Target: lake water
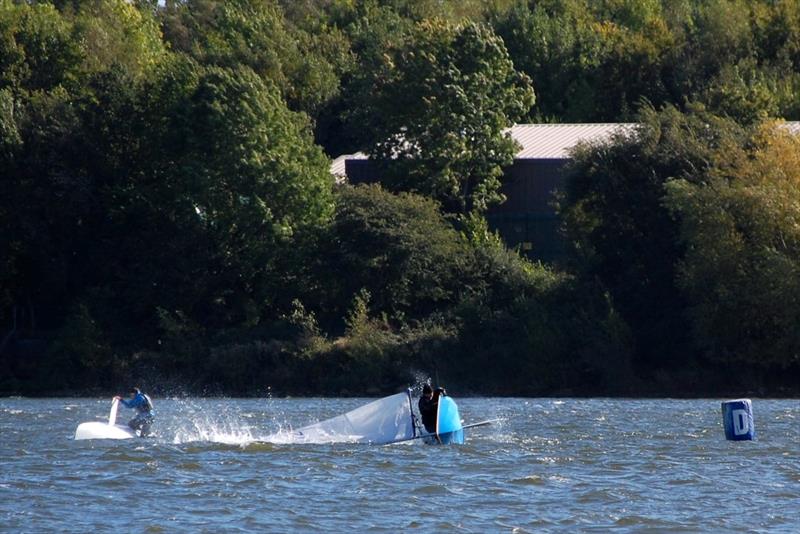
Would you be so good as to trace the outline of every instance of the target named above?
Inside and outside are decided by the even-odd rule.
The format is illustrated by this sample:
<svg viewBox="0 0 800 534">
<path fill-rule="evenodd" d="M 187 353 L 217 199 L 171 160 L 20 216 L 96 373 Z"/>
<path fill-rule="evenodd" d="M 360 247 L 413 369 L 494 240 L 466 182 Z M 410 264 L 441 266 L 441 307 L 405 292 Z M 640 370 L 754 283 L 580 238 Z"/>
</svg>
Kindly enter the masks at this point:
<svg viewBox="0 0 800 534">
<path fill-rule="evenodd" d="M 305 445 L 265 441 L 275 432 L 342 413 L 366 402 L 362 399 L 154 399 L 158 415 L 154 438 L 119 441 L 73 441 L 74 430 L 80 422 L 108 419 L 109 399 L 0 399 L 0 532 L 178 532 L 341 532 L 346 531 L 397 532 L 402 530 L 452 532 L 687 532 L 745 530 L 756 532 L 800 532 L 800 401 L 753 399 L 757 440 L 750 442 L 726 442 L 722 431 L 719 400 L 501 399 L 457 399 L 466 422 L 503 417 L 503 424 L 471 430 L 464 446 L 434 447 L 415 442 L 388 446 L 345 444 Z"/>
</svg>

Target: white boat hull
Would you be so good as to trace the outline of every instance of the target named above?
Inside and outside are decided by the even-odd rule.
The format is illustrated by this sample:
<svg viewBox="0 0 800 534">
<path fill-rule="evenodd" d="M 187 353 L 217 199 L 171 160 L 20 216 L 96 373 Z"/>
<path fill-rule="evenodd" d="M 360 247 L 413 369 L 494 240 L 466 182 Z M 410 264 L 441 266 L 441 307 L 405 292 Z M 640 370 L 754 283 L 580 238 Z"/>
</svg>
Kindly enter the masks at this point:
<svg viewBox="0 0 800 534">
<path fill-rule="evenodd" d="M 75 440 L 98 439 L 127 439 L 136 437 L 135 433 L 129 426 L 115 424 L 111 425 L 105 422 L 87 422 L 79 425 L 75 433 Z"/>
<path fill-rule="evenodd" d="M 127 439 L 137 437 L 135 431 L 126 425 L 122 425 L 116 424 L 116 419 L 119 403 L 118 398 L 113 398 L 108 422 L 91 422 L 81 423 L 76 430 L 74 440 L 99 439 Z"/>
</svg>

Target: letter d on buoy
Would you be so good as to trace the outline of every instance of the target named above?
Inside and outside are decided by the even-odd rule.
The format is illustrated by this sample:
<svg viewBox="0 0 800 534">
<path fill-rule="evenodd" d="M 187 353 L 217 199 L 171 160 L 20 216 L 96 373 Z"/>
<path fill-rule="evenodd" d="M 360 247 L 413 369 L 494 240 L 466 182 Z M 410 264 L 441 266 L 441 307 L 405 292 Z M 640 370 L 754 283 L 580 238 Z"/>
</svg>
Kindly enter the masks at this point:
<svg viewBox="0 0 800 534">
<path fill-rule="evenodd" d="M 754 439 L 755 433 L 751 400 L 747 399 L 739 399 L 735 400 L 725 401 L 721 404 L 725 435 L 727 440 L 750 440 Z"/>
</svg>

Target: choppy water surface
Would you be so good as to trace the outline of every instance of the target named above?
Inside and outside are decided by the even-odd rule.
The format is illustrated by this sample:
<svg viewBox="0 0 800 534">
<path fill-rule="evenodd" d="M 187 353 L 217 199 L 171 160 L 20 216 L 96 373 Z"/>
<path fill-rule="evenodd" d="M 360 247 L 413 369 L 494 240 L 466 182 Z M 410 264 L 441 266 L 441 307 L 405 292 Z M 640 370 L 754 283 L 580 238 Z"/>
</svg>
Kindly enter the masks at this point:
<svg viewBox="0 0 800 534">
<path fill-rule="evenodd" d="M 402 529 L 479 532 L 599 531 L 661 532 L 743 530 L 774 532 L 800 532 L 800 401 L 754 399 L 756 442 L 725 442 L 717 400 L 459 399 L 462 417 L 468 422 L 503 416 L 504 424 L 472 430 L 464 446 L 434 447 L 417 443 L 377 446 L 350 444 L 305 445 L 267 443 L 274 433 L 344 412 L 366 402 L 362 399 L 155 399 L 158 416 L 155 438 L 118 441 L 73 441 L 78 423 L 108 418 L 109 399 L 0 399 L 0 532 L 80 531 L 193 532 L 241 531 L 292 532 L 369 530 L 396 532 Z"/>
</svg>

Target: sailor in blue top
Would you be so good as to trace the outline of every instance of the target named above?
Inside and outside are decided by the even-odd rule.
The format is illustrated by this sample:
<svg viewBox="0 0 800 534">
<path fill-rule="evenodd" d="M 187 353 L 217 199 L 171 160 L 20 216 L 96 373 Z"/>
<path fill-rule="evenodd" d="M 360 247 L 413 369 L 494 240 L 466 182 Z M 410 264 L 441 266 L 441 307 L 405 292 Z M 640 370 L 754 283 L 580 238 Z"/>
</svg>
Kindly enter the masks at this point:
<svg viewBox="0 0 800 534">
<path fill-rule="evenodd" d="M 119 396 L 114 397 L 124 405 L 129 408 L 136 409 L 138 413 L 132 420 L 128 422 L 128 426 L 135 431 L 139 431 L 140 437 L 145 437 L 149 434 L 150 428 L 154 420 L 153 409 L 153 405 L 148 395 L 141 392 L 138 388 L 134 387 L 129 392 L 130 400 L 123 399 Z"/>
</svg>

